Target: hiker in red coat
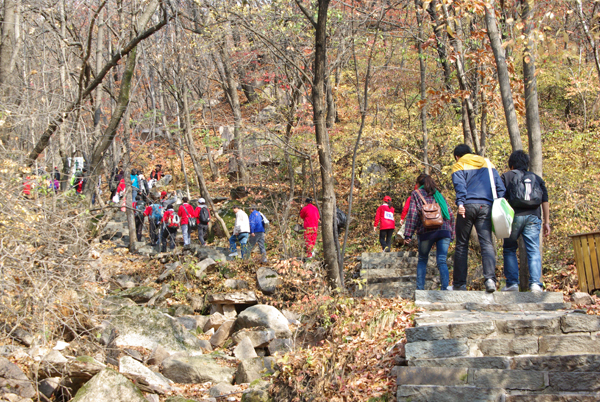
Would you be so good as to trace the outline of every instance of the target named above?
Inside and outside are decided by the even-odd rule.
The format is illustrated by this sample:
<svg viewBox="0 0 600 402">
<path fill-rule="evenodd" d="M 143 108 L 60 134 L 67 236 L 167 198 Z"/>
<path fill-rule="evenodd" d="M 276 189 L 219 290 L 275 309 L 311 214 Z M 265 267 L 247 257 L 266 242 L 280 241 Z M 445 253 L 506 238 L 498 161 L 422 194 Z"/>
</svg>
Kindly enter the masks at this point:
<svg viewBox="0 0 600 402">
<path fill-rule="evenodd" d="M 301 209 L 300 214 L 300 218 L 303 219 L 303 226 L 305 230 L 304 235 L 305 245 L 307 256 L 307 258 L 312 258 L 314 254 L 313 250 L 316 243 L 318 227 L 320 219 L 320 215 L 318 210 L 316 206 L 312 204 L 312 199 L 308 197 L 305 201 L 306 205 Z"/>
<path fill-rule="evenodd" d="M 395 209 L 389 205 L 391 202 L 391 197 L 386 195 L 383 199 L 383 203 L 377 210 L 374 222 L 374 231 L 376 231 L 378 224 L 380 230 L 379 239 L 383 252 L 391 252 L 391 243 L 393 234 L 395 227 L 394 215 Z"/>
</svg>

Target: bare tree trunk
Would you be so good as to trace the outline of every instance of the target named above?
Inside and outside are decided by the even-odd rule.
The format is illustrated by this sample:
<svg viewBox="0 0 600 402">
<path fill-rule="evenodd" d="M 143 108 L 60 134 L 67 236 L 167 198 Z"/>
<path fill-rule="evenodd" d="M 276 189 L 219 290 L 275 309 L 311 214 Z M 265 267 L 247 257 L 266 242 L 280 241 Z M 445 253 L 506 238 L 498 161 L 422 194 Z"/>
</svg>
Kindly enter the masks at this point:
<svg viewBox="0 0 600 402">
<path fill-rule="evenodd" d="M 125 118 L 123 142 L 125 146 L 124 163 L 124 176 L 126 187 L 126 199 L 125 203 L 126 209 L 126 214 L 129 232 L 129 249 L 131 253 L 135 252 L 136 235 L 135 216 L 132 206 L 133 200 L 132 195 L 131 166 L 131 156 L 130 133 L 129 118 Z M 90 183 L 90 187 L 95 188 L 95 183 Z"/>
<path fill-rule="evenodd" d="M 227 45 L 226 41 L 218 46 L 225 78 L 225 88 L 230 105 L 233 113 L 234 121 L 234 136 L 235 156 L 238 167 L 239 176 L 244 186 L 249 185 L 249 178 L 245 162 L 244 153 L 243 138 L 241 132 L 241 124 L 242 120 L 241 109 L 237 88 L 237 82 L 233 74 L 230 57 L 229 58 L 228 50 L 224 47 Z"/>
<path fill-rule="evenodd" d="M 191 130 L 191 121 L 187 95 L 187 88 L 184 84 L 183 91 L 183 107 L 185 119 L 185 128 L 184 133 L 192 161 L 197 177 L 200 189 L 203 197 L 212 211 L 214 215 L 219 222 L 227 238 L 231 237 L 224 221 L 220 216 L 216 208 L 215 207 L 209 192 L 204 177 L 201 165 L 197 159 L 197 153 Z"/>
<path fill-rule="evenodd" d="M 422 128 L 423 142 L 422 149 L 423 147 L 423 155 L 424 173 L 429 175 L 428 146 L 427 112 L 426 85 L 426 65 L 424 57 L 425 57 L 423 50 L 423 43 L 425 39 L 423 28 L 423 11 L 421 7 L 421 3 L 419 0 L 415 0 L 418 29 L 417 45 L 420 71 L 420 92 L 422 105 L 421 106 L 420 115 Z"/>
<path fill-rule="evenodd" d="M 331 128 L 335 125 L 337 113 L 337 110 L 331 82 L 330 77 L 327 77 L 325 84 L 326 86 L 327 109 L 326 126 L 327 128 Z"/>
<path fill-rule="evenodd" d="M 534 0 L 523 0 L 522 18 L 524 25 L 524 34 L 526 38 L 525 54 L 523 60 L 523 68 L 526 114 L 526 123 L 528 132 L 529 144 L 530 170 L 543 177 L 542 150 L 541 131 L 539 117 L 538 97 L 535 64 L 535 47 L 533 39 L 533 12 Z"/>
<path fill-rule="evenodd" d="M 334 226 L 336 199 L 334 188 L 334 181 L 329 137 L 325 120 L 326 115 L 325 98 L 325 84 L 327 68 L 327 14 L 330 0 L 318 0 L 318 17 L 316 22 L 312 20 L 315 30 L 315 54 L 312 91 L 313 113 L 316 139 L 320 164 L 323 190 L 322 221 L 322 232 L 324 259 L 327 267 L 327 274 L 329 282 L 332 288 L 342 287 L 342 281 L 340 277 L 338 247 L 335 243 Z"/>
<path fill-rule="evenodd" d="M 580 23 L 585 34 L 587 40 L 593 52 L 595 64 L 596 69 L 599 81 L 600 81 L 600 58 L 598 48 L 593 36 L 590 31 L 587 25 L 583 11 L 582 4 L 582 0 L 576 0 L 577 4 L 577 11 L 580 21 Z"/>
<path fill-rule="evenodd" d="M 458 17 L 451 18 L 448 11 L 448 6 L 442 3 L 442 8 L 445 17 L 448 34 L 456 52 L 456 56 L 454 62 L 457 72 L 457 76 L 459 84 L 461 90 L 465 91 L 469 91 L 469 87 L 464 66 L 464 62 L 462 40 L 462 29 L 460 24 L 454 20 Z M 476 123 L 475 112 L 472 101 L 470 97 L 463 100 L 463 106 L 466 106 L 466 115 L 468 119 L 471 137 L 472 138 L 476 153 L 480 154 L 480 145 L 479 136 Z"/>
<path fill-rule="evenodd" d="M 494 55 L 496 63 L 498 78 L 507 127 L 513 151 L 522 150 L 522 143 L 516 113 L 513 100 L 505 54 L 501 39 L 499 35 L 493 0 L 485 4 L 485 19 L 487 28 L 487 32 Z"/>
<path fill-rule="evenodd" d="M 117 130 L 123 115 L 127 109 L 129 103 L 131 84 L 136 64 L 136 58 L 137 50 L 134 48 L 127 57 L 126 65 L 122 80 L 118 101 L 112 114 L 111 119 L 100 141 L 92 153 L 90 164 L 90 181 L 95 184 L 86 188 L 85 192 L 90 198 L 100 173 L 101 164 L 104 157 L 104 153 L 112 143 L 117 133 Z"/>
<path fill-rule="evenodd" d="M 19 10 L 19 0 L 4 0 L 4 13 L 2 22 L 0 50 L 0 86 L 5 86 L 10 79 L 11 67 L 11 61 L 14 49 L 16 46 L 16 24 L 18 19 L 17 17 Z M 5 87 L 3 90 L 4 97 L 8 94 Z"/>
</svg>

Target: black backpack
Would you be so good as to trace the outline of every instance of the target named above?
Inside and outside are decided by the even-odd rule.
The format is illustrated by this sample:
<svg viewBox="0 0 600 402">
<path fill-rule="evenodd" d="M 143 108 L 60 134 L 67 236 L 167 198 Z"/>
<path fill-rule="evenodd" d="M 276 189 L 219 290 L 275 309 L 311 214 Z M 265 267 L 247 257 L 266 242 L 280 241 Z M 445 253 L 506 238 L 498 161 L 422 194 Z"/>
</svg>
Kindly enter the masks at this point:
<svg viewBox="0 0 600 402">
<path fill-rule="evenodd" d="M 210 219 L 208 208 L 204 207 L 201 207 L 198 218 L 199 218 L 199 222 L 202 224 L 209 224 L 207 223 L 211 220 Z"/>
<path fill-rule="evenodd" d="M 145 217 L 144 212 L 146 207 L 143 201 L 141 201 L 136 204 L 135 216 L 138 220 L 143 221 Z"/>
<path fill-rule="evenodd" d="M 507 194 L 507 199 L 513 208 L 518 208 L 531 209 L 539 206 L 542 202 L 543 192 L 536 175 L 533 173 L 528 171 L 524 172 L 520 170 L 513 170 L 514 175 L 508 185 Z"/>
<path fill-rule="evenodd" d="M 346 224 L 347 220 L 347 215 L 340 209 L 336 207 L 336 220 L 338 231 L 338 233 L 342 233 L 345 229 Z"/>
</svg>

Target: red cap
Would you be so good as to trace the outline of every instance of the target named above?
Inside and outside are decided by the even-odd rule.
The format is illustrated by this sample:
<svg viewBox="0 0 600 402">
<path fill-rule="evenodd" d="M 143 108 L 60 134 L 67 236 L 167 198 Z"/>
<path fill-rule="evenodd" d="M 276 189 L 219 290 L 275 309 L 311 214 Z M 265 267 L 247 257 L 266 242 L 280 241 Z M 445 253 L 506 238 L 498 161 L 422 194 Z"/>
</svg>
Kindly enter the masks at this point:
<svg viewBox="0 0 600 402">
<path fill-rule="evenodd" d="M 383 201 L 385 202 L 389 202 L 391 201 L 391 197 L 386 195 L 385 197 L 384 195 Z"/>
<path fill-rule="evenodd" d="M 162 191 L 161 193 L 161 197 L 166 197 L 167 193 L 166 191 Z"/>
</svg>

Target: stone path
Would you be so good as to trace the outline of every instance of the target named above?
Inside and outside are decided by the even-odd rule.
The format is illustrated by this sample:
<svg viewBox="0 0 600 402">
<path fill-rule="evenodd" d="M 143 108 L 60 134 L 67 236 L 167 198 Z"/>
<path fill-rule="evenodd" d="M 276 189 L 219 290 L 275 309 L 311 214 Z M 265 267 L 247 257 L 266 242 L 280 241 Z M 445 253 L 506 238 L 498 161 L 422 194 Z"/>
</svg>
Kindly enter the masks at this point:
<svg viewBox="0 0 600 402">
<path fill-rule="evenodd" d="M 588 402 L 600 400 L 600 317 L 569 310 L 571 304 L 565 304 L 561 293 L 536 293 L 498 292 L 491 294 L 476 292 L 416 291 L 415 302 L 426 310 L 415 318 L 415 326 L 406 330 L 406 366 L 396 368 L 398 389 L 397 401 L 423 401 L 440 402 L 451 401 L 544 402 L 573 401 Z"/>
<path fill-rule="evenodd" d="M 373 253 L 363 253 L 361 257 L 360 279 L 364 280 L 364 285 L 354 294 L 359 297 L 368 295 L 377 296 L 388 298 L 399 297 L 412 299 L 414 296 L 414 291 L 416 287 L 416 277 L 417 257 L 416 252 L 407 252 Z M 428 262 L 426 280 L 426 289 L 437 289 L 439 286 L 439 272 L 436 265 L 435 258 L 435 253 L 432 253 Z"/>
</svg>

